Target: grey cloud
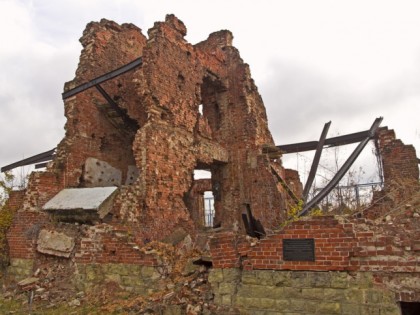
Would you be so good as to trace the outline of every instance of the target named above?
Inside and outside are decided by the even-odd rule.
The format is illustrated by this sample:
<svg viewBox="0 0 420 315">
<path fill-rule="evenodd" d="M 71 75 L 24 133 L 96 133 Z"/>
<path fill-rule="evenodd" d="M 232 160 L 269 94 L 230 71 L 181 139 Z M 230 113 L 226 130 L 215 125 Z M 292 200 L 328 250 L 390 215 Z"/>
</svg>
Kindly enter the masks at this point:
<svg viewBox="0 0 420 315">
<path fill-rule="evenodd" d="M 320 73 L 304 69 L 298 66 L 275 61 L 271 64 L 274 70 L 272 75 L 266 78 L 260 88 L 268 113 L 270 128 L 277 143 L 288 143 L 315 140 L 319 137 L 323 124 L 332 119 L 332 126 L 330 131 L 339 130 L 341 134 L 368 129 L 375 118 L 381 115 L 385 117 L 385 123 L 392 120 L 395 128 L 406 128 L 405 122 L 397 122 L 393 121 L 396 109 L 406 112 L 407 119 L 411 120 L 413 124 L 417 123 L 412 116 L 419 114 L 420 106 L 415 107 L 401 108 L 407 99 L 411 97 L 420 97 L 420 71 L 414 70 L 410 73 L 366 90 L 355 83 L 344 79 L 338 80 L 333 80 Z"/>
</svg>

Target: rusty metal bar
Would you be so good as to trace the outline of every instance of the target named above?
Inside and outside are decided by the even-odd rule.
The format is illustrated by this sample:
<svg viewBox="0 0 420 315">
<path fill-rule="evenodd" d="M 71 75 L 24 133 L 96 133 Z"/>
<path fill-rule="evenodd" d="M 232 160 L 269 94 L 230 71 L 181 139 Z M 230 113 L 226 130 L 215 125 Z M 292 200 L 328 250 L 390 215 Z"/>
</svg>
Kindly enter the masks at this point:
<svg viewBox="0 0 420 315">
<path fill-rule="evenodd" d="M 336 186 L 346 173 L 362 151 L 368 142 L 374 137 L 377 130 L 379 126 L 383 119 L 384 118 L 380 117 L 375 119 L 375 120 L 367 134 L 367 136 L 362 140 L 349 157 L 343 165 L 332 179 L 314 198 L 307 203 L 303 209 L 299 214 L 300 217 L 305 214 L 317 204 L 326 196 L 327 196 L 332 189 Z"/>
<path fill-rule="evenodd" d="M 86 90 L 94 86 L 107 81 L 127 72 L 137 67 L 142 65 L 142 58 L 140 57 L 129 63 L 117 69 L 100 76 L 88 82 L 62 93 L 62 99 L 64 100 L 68 98 Z"/>
<path fill-rule="evenodd" d="M 283 178 L 277 173 L 276 169 L 271 166 L 271 171 L 272 173 L 277 179 L 288 194 L 293 200 L 297 205 L 299 202 L 299 198 L 295 195 L 291 189 L 287 184 Z"/>
<path fill-rule="evenodd" d="M 98 84 L 94 86 L 106 100 L 111 107 L 116 113 L 123 118 L 125 118 L 127 115 L 117 104 L 111 97 L 100 85 L 101 84 Z"/>
<path fill-rule="evenodd" d="M 35 155 L 19 161 L 13 163 L 5 166 L 0 169 L 1 172 L 5 172 L 13 169 L 18 167 L 35 164 L 41 162 L 43 162 L 51 160 L 54 158 L 56 148 L 55 148 L 48 151 Z"/>
<path fill-rule="evenodd" d="M 325 124 L 318 143 L 314 157 L 313 163 L 312 163 L 309 175 L 303 191 L 303 197 L 304 203 L 306 203 L 309 192 L 310 189 L 313 183 L 319 163 L 322 152 L 327 134 L 331 124 L 331 120 Z"/>
<path fill-rule="evenodd" d="M 348 144 L 356 143 L 361 141 L 369 135 L 369 131 L 361 131 L 363 132 L 351 133 L 353 134 L 344 135 L 326 139 L 324 145 L 330 147 L 338 146 Z M 309 151 L 314 150 L 317 148 L 319 141 L 308 141 L 310 142 L 294 143 L 295 144 L 279 145 L 277 146 L 282 152 L 284 154 L 292 153 Z"/>
</svg>

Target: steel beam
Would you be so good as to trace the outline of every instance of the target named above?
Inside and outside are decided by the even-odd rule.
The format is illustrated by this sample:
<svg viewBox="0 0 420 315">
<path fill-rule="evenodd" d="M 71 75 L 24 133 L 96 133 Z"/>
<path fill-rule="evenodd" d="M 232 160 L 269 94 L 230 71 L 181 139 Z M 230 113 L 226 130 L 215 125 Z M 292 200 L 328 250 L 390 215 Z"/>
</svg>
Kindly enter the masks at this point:
<svg viewBox="0 0 420 315">
<path fill-rule="evenodd" d="M 384 118 L 380 117 L 375 119 L 375 120 L 367 134 L 366 138 L 362 140 L 339 170 L 328 184 L 311 200 L 307 203 L 303 209 L 299 214 L 300 217 L 305 214 L 317 204 L 326 196 L 327 196 L 332 189 L 336 186 L 346 173 L 362 151 L 368 142 L 374 137 L 379 126 L 383 119 Z"/>
<path fill-rule="evenodd" d="M 30 157 L 13 163 L 5 166 L 0 169 L 1 172 L 5 172 L 13 169 L 18 167 L 35 164 L 41 162 L 52 160 L 55 155 L 55 152 L 56 148 L 50 150 Z"/>
<path fill-rule="evenodd" d="M 67 91 L 62 93 L 62 99 L 64 100 L 68 98 L 86 90 L 94 86 L 107 81 L 114 78 L 135 68 L 142 65 L 142 58 L 140 57 L 129 63 L 117 69 L 107 73 L 92 80 Z"/>
<path fill-rule="evenodd" d="M 303 191 L 303 197 L 304 203 L 306 203 L 310 188 L 312 187 L 313 181 L 315 177 L 324 145 L 327 134 L 331 124 L 331 120 L 325 124 L 318 143 L 314 157 L 313 163 L 312 163 L 309 175 Z"/>
<path fill-rule="evenodd" d="M 288 194 L 293 200 L 297 205 L 299 203 L 299 199 L 293 192 L 282 177 L 279 175 L 274 167 L 270 166 L 272 174 L 274 175 Z"/>
<path fill-rule="evenodd" d="M 125 113 L 117 104 L 111 97 L 100 85 L 101 84 L 96 84 L 95 87 L 101 94 L 106 100 L 113 110 L 118 113 L 118 115 L 124 119 L 126 115 Z"/>
<path fill-rule="evenodd" d="M 348 144 L 356 143 L 361 141 L 369 135 L 369 131 L 364 131 L 351 134 L 334 137 L 326 139 L 324 145 L 330 147 L 338 146 Z M 317 148 L 319 141 L 308 141 L 310 142 L 294 143 L 295 144 L 279 145 L 277 146 L 282 152 L 284 154 L 292 153 L 309 151 L 314 150 Z"/>
</svg>

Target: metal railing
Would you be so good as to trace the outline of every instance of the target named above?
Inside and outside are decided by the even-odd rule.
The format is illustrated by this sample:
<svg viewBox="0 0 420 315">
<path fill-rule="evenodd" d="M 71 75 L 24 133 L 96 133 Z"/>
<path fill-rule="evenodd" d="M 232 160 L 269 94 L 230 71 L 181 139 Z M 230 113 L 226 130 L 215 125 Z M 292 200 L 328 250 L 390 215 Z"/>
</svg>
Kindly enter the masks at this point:
<svg viewBox="0 0 420 315">
<path fill-rule="evenodd" d="M 212 227 L 213 225 L 214 216 L 215 212 L 214 207 L 214 197 L 205 197 L 204 199 L 205 217 L 205 226 L 208 227 Z"/>
<path fill-rule="evenodd" d="M 340 211 L 344 211 L 345 208 L 352 210 L 356 210 L 363 206 L 371 203 L 374 191 L 378 191 L 382 188 L 383 184 L 382 182 L 370 182 L 372 183 L 355 184 L 353 185 L 337 186 L 319 203 L 320 207 L 326 212 L 338 209 L 340 213 Z M 317 188 L 314 192 L 315 194 L 324 188 Z"/>
</svg>

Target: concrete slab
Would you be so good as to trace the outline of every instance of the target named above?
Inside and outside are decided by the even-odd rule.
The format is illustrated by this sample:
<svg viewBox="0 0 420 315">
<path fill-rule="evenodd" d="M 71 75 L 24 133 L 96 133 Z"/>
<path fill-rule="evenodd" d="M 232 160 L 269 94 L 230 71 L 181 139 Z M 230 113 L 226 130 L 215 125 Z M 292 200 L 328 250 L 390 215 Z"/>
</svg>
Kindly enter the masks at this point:
<svg viewBox="0 0 420 315">
<path fill-rule="evenodd" d="M 81 210 L 79 209 L 88 210 L 100 210 L 101 206 L 110 198 L 111 198 L 118 188 L 116 187 L 95 187 L 93 188 L 75 188 L 65 189 L 61 191 L 43 206 L 42 210 Z"/>
<path fill-rule="evenodd" d="M 89 157 L 86 161 L 84 167 L 84 171 L 82 175 L 85 187 L 107 187 L 120 186 L 122 179 L 122 173 L 120 169 L 115 168 L 108 163 L 104 161 L 99 160 L 95 158 Z"/>
</svg>

